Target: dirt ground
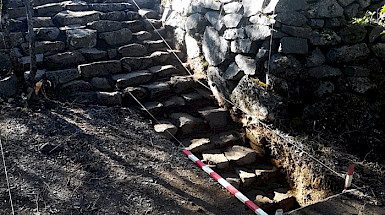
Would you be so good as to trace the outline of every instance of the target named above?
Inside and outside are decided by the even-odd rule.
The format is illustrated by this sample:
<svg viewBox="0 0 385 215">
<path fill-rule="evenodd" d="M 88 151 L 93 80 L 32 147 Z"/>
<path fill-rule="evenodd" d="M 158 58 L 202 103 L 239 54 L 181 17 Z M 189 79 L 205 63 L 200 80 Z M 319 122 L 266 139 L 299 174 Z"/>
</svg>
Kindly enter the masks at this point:
<svg viewBox="0 0 385 215">
<path fill-rule="evenodd" d="M 247 208 L 183 155 L 178 147 L 168 140 L 154 134 L 147 121 L 139 117 L 129 109 L 98 107 L 65 107 L 56 105 L 48 109 L 44 108 L 25 109 L 2 103 L 0 107 L 0 130 L 15 214 L 173 214 L 252 214 Z M 4 166 L 0 164 L 0 214 L 12 214 L 4 171 Z"/>
</svg>

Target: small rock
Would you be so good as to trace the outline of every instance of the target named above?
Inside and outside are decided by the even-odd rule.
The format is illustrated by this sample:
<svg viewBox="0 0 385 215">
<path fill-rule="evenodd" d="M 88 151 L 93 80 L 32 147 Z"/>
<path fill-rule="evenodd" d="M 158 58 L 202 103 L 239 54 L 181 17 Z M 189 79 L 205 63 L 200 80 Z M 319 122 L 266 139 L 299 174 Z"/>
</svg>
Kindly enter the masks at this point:
<svg viewBox="0 0 385 215">
<path fill-rule="evenodd" d="M 155 132 L 156 132 L 167 137 L 171 139 L 173 135 L 174 136 L 175 136 L 178 130 L 178 128 L 170 122 L 166 121 L 160 121 L 160 124 L 155 124 L 154 127 Z"/>
<path fill-rule="evenodd" d="M 197 153 L 214 149 L 214 144 L 211 143 L 209 138 L 200 138 L 198 139 L 188 139 L 183 141 L 184 145 L 188 146 L 189 147 L 185 148 L 193 153 Z"/>
</svg>

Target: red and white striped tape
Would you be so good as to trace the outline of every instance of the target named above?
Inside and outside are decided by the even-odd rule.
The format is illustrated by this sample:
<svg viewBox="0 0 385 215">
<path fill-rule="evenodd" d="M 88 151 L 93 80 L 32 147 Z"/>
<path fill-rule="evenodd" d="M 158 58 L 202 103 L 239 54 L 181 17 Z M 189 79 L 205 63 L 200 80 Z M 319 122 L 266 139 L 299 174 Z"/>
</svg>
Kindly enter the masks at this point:
<svg viewBox="0 0 385 215">
<path fill-rule="evenodd" d="M 345 185 L 344 190 L 347 190 L 351 185 L 353 177 L 354 170 L 355 164 L 350 164 L 348 170 L 345 181 Z"/>
<path fill-rule="evenodd" d="M 215 172 L 209 167 L 201 161 L 194 155 L 190 152 L 191 151 L 186 150 L 181 151 L 191 160 L 195 163 L 202 169 L 218 182 L 229 191 L 237 198 L 254 212 L 257 214 L 262 215 L 267 215 L 267 213 L 265 212 L 245 196 L 218 174 Z"/>
</svg>

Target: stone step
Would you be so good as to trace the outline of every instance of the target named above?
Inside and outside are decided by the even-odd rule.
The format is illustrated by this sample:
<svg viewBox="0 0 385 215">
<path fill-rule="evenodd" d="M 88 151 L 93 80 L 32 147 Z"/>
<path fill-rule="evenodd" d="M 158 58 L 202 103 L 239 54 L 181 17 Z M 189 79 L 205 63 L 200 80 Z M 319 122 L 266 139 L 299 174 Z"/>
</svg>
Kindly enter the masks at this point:
<svg viewBox="0 0 385 215">
<path fill-rule="evenodd" d="M 198 112 L 201 116 L 209 125 L 212 130 L 216 130 L 216 129 L 220 130 L 224 129 L 227 125 L 231 124 L 230 120 L 231 120 L 229 112 L 224 108 L 210 107 L 211 106 L 198 110 Z"/>
<path fill-rule="evenodd" d="M 168 59 L 170 58 L 170 53 L 165 51 L 156 51 L 150 54 L 151 59 L 152 58 L 154 66 L 155 65 L 159 65 L 157 64 L 163 65 L 167 63 L 168 63 Z"/>
<path fill-rule="evenodd" d="M 127 11 L 129 12 L 123 11 L 113 11 L 111 12 L 101 13 L 100 18 L 102 20 L 121 21 L 119 22 L 131 21 L 135 20 L 139 17 L 137 13 L 133 11 Z"/>
<path fill-rule="evenodd" d="M 245 165 L 251 164 L 256 162 L 257 160 L 261 160 L 262 157 L 261 154 L 257 153 L 252 149 L 243 146 L 235 145 L 230 147 L 225 151 L 225 155 L 229 161 L 235 164 L 240 166 Z"/>
<path fill-rule="evenodd" d="M 175 125 L 168 121 L 162 120 L 158 122 L 160 123 L 155 124 L 154 127 L 155 132 L 166 137 L 170 139 L 174 139 L 173 138 L 171 135 L 175 136 L 178 130 L 178 129 Z"/>
<path fill-rule="evenodd" d="M 133 36 L 133 40 L 141 42 L 147 40 L 149 40 L 153 38 L 153 34 L 148 31 L 139 31 L 137 32 L 136 32 L 132 34 Z"/>
<path fill-rule="evenodd" d="M 153 100 L 160 97 L 166 98 L 170 97 L 171 90 L 169 85 L 167 82 L 163 82 L 159 81 L 157 82 L 153 82 L 145 85 L 141 85 L 141 87 L 145 88 L 147 90 L 149 97 L 149 99 Z"/>
<path fill-rule="evenodd" d="M 148 82 L 152 79 L 153 75 L 147 70 L 136 70 L 138 71 L 133 71 L 129 73 L 125 74 L 117 74 L 112 76 L 112 80 L 116 83 L 116 87 L 119 89 L 124 89 L 124 88 L 136 86 L 147 83 Z"/>
<path fill-rule="evenodd" d="M 167 51 L 168 49 L 166 45 L 163 40 L 146 40 L 148 41 L 143 41 L 143 45 L 147 46 L 148 52 L 161 51 Z"/>
<path fill-rule="evenodd" d="M 142 18 L 147 19 L 159 19 L 159 13 L 157 11 L 150 9 L 141 9 L 137 11 L 139 12 L 138 13 Z"/>
<path fill-rule="evenodd" d="M 206 163 L 209 167 L 223 170 L 224 169 L 229 169 L 230 165 L 230 162 L 222 151 L 217 149 L 218 150 L 212 150 L 203 152 L 202 155 L 203 159 L 201 160 Z"/>
<path fill-rule="evenodd" d="M 132 43 L 132 44 L 125 45 L 120 47 L 117 49 L 119 54 L 124 57 L 137 57 L 144 56 L 147 54 L 147 50 L 146 46 L 145 46 L 141 44 Z"/>
<path fill-rule="evenodd" d="M 178 95 L 190 92 L 192 92 L 196 85 L 195 81 L 194 81 L 192 76 L 172 76 L 170 80 L 170 85 L 174 93 L 178 94 Z"/>
<path fill-rule="evenodd" d="M 180 135 L 183 136 L 199 132 L 201 132 L 204 127 L 203 120 L 192 116 L 186 113 L 174 113 L 169 116 L 174 125 L 176 125 L 178 127 Z"/>
<path fill-rule="evenodd" d="M 65 26 L 72 25 L 76 24 L 85 25 L 90 22 L 96 21 L 100 19 L 100 17 L 101 13 L 97 11 L 74 11 L 66 10 L 58 13 L 54 16 L 53 17 L 53 22 L 60 26 Z"/>
<path fill-rule="evenodd" d="M 123 21 L 121 22 L 123 27 L 130 29 L 130 31 L 134 33 L 142 31 L 145 31 L 146 30 L 142 21 L 140 20 L 132 20 L 128 21 Z"/>
<path fill-rule="evenodd" d="M 156 77 L 159 78 L 169 78 L 174 75 L 179 74 L 180 74 L 178 70 L 177 70 L 175 66 L 171 65 L 157 65 L 159 66 L 154 66 L 147 69 Z"/>
<path fill-rule="evenodd" d="M 153 31 L 155 26 L 155 29 L 158 29 L 162 27 L 162 22 L 161 20 L 153 19 L 145 19 L 143 20 L 144 28 L 148 31 Z"/>
</svg>

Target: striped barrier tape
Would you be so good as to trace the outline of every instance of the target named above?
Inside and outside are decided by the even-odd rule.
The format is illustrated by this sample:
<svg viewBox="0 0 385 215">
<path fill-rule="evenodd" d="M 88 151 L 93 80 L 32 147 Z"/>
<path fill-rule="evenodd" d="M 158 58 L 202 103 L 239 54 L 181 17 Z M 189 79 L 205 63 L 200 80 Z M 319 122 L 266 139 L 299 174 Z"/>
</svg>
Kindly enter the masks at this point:
<svg viewBox="0 0 385 215">
<path fill-rule="evenodd" d="M 181 151 L 191 160 L 195 163 L 203 170 L 218 182 L 229 191 L 238 199 L 247 206 L 255 213 L 261 215 L 267 215 L 267 213 L 265 212 L 260 208 L 256 205 L 239 191 L 218 174 L 215 172 L 209 167 L 201 161 L 194 155 L 190 152 L 191 151 L 186 150 Z"/>
<path fill-rule="evenodd" d="M 346 190 L 351 186 L 353 177 L 354 170 L 355 164 L 350 164 L 348 170 L 345 180 L 345 185 L 344 190 Z"/>
</svg>

